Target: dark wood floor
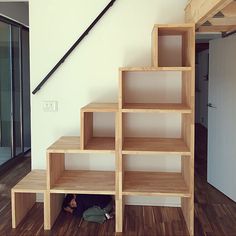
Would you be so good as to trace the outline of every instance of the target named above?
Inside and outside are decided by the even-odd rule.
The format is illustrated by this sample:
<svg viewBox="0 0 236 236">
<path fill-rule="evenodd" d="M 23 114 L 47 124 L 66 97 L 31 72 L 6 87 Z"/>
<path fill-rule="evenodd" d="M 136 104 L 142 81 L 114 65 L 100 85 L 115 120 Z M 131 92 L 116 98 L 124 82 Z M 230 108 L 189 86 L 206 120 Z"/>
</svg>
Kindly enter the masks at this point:
<svg viewBox="0 0 236 236">
<path fill-rule="evenodd" d="M 19 236 L 23 235 L 54 236 L 67 236 L 78 235 L 82 236 L 109 235 L 114 235 L 115 224 L 114 219 L 100 225 L 84 222 L 79 228 L 79 219 L 71 216 L 62 212 L 59 216 L 54 226 L 51 231 L 43 231 L 43 206 L 40 202 L 35 205 L 24 220 L 15 230 L 11 229 L 11 219 L 10 188 L 21 178 L 30 171 L 30 159 L 26 157 L 25 161 L 15 167 L 0 177 L 0 236 L 10 235 Z M 195 236 L 236 236 L 236 204 L 206 182 L 206 169 L 207 131 L 201 126 L 197 126 L 196 133 L 196 141 L 195 172 Z M 187 236 L 188 232 L 184 221 L 182 213 L 180 208 L 156 207 L 126 206 L 123 236 Z"/>
</svg>

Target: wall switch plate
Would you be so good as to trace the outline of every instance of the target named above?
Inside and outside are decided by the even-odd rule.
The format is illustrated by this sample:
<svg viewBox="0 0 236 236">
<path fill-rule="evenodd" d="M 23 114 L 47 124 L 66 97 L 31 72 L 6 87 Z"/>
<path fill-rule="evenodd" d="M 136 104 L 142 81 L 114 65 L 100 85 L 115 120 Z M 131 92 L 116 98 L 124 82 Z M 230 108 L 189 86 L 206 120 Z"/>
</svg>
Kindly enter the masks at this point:
<svg viewBox="0 0 236 236">
<path fill-rule="evenodd" d="M 58 102 L 56 101 L 44 101 L 43 104 L 43 111 L 46 112 L 57 112 L 58 110 Z"/>
</svg>

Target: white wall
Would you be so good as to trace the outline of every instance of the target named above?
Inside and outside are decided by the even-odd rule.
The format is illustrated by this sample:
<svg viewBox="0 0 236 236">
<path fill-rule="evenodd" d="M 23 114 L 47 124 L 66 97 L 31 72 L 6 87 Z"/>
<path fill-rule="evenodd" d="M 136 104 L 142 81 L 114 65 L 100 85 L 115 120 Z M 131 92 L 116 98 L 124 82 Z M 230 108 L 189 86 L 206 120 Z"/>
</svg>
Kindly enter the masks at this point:
<svg viewBox="0 0 236 236">
<path fill-rule="evenodd" d="M 114 5 L 83 42 L 38 93 L 32 97 L 32 168 L 46 168 L 45 151 L 48 146 L 62 135 L 80 135 L 80 108 L 90 102 L 117 102 L 118 92 L 118 68 L 124 66 L 149 66 L 151 62 L 151 31 L 155 23 L 184 23 L 184 10 L 187 0 L 138 0 L 119 0 Z M 76 40 L 109 1 L 93 0 L 71 0 L 69 5 L 67 1 L 49 0 L 30 0 L 30 40 L 31 52 L 31 91 L 36 86 Z M 74 156 L 68 157 L 67 168 L 95 168 L 110 169 L 114 168 L 114 161 L 109 157 L 103 156 L 102 166 L 98 155 L 86 155 L 86 158 Z M 180 170 L 178 157 L 164 157 L 159 167 L 156 158 L 151 158 L 150 165 L 163 170 Z M 43 112 L 42 103 L 48 100 L 58 101 L 58 112 L 48 113 Z M 174 198 L 170 200 L 166 198 L 160 202 L 166 205 L 174 205 L 179 204 L 179 199 Z M 140 163 L 141 167 L 146 161 L 145 157 Z M 174 81 L 178 89 L 179 80 Z"/>
<path fill-rule="evenodd" d="M 7 1 L 3 2 L 0 1 L 0 15 L 2 15 L 19 22 L 27 26 L 29 25 L 29 13 L 28 4 L 20 2 L 11 2 Z"/>
<path fill-rule="evenodd" d="M 236 119 L 236 105 L 235 107 L 236 96 L 236 35 L 227 38 L 214 40 L 210 41 L 210 67 L 209 90 L 209 101 L 217 108 L 209 108 L 208 133 L 208 182 L 232 199 L 236 202 L 236 187 L 235 180 L 236 176 L 235 172 L 236 160 L 236 147 L 235 143 L 236 137 L 236 127 L 235 123 Z"/>
</svg>

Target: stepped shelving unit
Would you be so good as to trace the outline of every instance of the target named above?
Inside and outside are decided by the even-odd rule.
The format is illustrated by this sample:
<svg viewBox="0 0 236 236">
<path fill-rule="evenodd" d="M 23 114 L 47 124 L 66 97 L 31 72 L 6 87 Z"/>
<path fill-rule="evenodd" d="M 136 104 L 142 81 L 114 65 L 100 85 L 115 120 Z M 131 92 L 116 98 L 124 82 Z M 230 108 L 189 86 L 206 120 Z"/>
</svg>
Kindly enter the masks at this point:
<svg viewBox="0 0 236 236">
<path fill-rule="evenodd" d="M 194 235 L 194 128 L 195 60 L 195 29 L 193 24 L 182 24 L 174 25 L 155 25 L 152 34 L 152 65 L 148 67 L 137 67 L 119 68 L 119 90 L 118 103 L 91 103 L 81 109 L 81 137 L 62 137 L 47 149 L 46 187 L 43 191 L 45 198 L 45 206 L 49 206 L 44 212 L 44 229 L 51 229 L 60 211 L 63 198 L 65 193 L 96 194 L 109 194 L 115 196 L 116 214 L 116 232 L 122 232 L 123 228 L 124 202 L 126 196 L 167 196 L 180 197 L 182 210 L 190 235 Z M 127 120 L 141 115 L 153 114 L 166 117 L 178 114 L 180 118 L 180 136 L 162 136 L 157 133 L 151 136 L 131 135 L 127 132 Z M 148 159 L 148 155 L 166 155 L 170 158 L 177 155 L 181 157 L 181 172 L 170 172 L 126 171 L 125 155 L 144 155 Z M 115 161 L 115 171 L 65 170 L 65 164 L 66 154 L 74 154 L 76 153 L 109 153 L 114 155 Z M 114 113 L 114 135 L 110 137 L 95 136 L 94 128 L 94 113 Z M 180 78 L 179 97 L 175 101 L 171 95 L 172 91 L 165 91 L 165 97 L 155 95 L 161 94 L 162 86 L 157 85 L 160 81 L 169 83 L 177 73 Z M 146 94 L 142 85 L 134 92 L 139 81 L 146 83 L 154 81 L 153 90 Z M 143 77 L 151 74 L 155 77 L 149 80 Z M 170 46 L 178 39 L 177 47 Z M 23 191 L 23 189 L 15 188 L 15 192 Z M 14 220 L 14 228 L 20 220 Z M 14 208 L 15 213 L 18 208 Z"/>
</svg>

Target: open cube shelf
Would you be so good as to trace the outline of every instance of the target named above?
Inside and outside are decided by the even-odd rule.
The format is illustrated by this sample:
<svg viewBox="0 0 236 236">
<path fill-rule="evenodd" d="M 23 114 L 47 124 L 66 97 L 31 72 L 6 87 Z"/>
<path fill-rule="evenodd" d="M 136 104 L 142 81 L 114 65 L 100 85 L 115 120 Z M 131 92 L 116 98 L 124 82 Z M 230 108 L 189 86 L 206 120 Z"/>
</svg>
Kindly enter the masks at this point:
<svg viewBox="0 0 236 236">
<path fill-rule="evenodd" d="M 190 115 L 186 114 L 182 115 L 173 113 L 170 114 L 166 113 L 134 113 L 122 113 L 122 129 L 121 136 L 123 141 L 122 150 L 122 154 L 161 154 L 184 155 L 191 155 L 189 144 L 185 138 L 185 130 L 188 130 L 188 124 L 185 124 L 183 116 L 189 117 Z"/>
<path fill-rule="evenodd" d="M 153 55 L 153 65 L 159 67 L 194 67 L 192 56 L 193 58 L 192 51 L 192 45 L 194 40 L 194 33 L 193 29 L 192 24 L 186 24 L 184 25 L 155 25 L 153 31 L 152 35 Z"/>
<path fill-rule="evenodd" d="M 115 152 L 116 134 L 116 127 L 115 125 L 118 108 L 118 104 L 114 103 L 91 103 L 81 109 L 81 149 L 83 150 L 100 151 Z M 104 121 L 108 117 L 112 119 L 112 124 L 109 130 L 104 131 L 105 127 L 100 128 L 95 117 L 98 114 L 103 114 L 103 123 L 107 124 L 109 123 Z M 112 135 L 112 136 L 105 134 L 103 133 L 108 133 Z"/>
<path fill-rule="evenodd" d="M 122 110 L 122 112 L 166 112 L 191 113 L 190 103 L 186 100 L 190 91 L 188 76 L 189 71 L 162 71 L 156 70 L 134 71 L 126 69 L 120 69 L 120 107 Z"/>
</svg>

